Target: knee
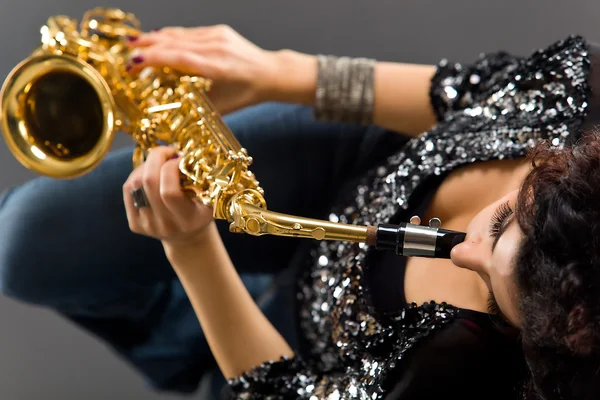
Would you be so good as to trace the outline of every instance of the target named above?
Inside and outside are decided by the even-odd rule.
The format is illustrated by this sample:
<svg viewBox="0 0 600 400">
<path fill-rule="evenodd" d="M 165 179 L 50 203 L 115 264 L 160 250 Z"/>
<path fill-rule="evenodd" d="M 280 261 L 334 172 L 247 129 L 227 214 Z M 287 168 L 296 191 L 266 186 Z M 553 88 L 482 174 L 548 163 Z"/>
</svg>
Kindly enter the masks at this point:
<svg viewBox="0 0 600 400">
<path fill-rule="evenodd" d="M 101 168 L 97 168 L 83 177 L 67 180 L 61 180 L 39 177 L 0 193 L 0 292 L 12 298 L 40 305 L 56 306 L 60 300 L 65 301 L 69 294 L 85 294 L 85 290 L 74 280 L 85 276 L 92 282 L 96 277 L 88 264 L 85 269 L 81 265 L 83 258 L 78 256 L 93 248 L 98 235 L 94 227 L 99 221 L 108 224 L 120 221 L 124 215 L 121 187 L 131 168 L 131 149 L 125 149 L 111 154 L 104 160 Z M 99 260 L 107 246 L 93 252 L 86 262 L 100 264 Z M 121 231 L 105 239 L 112 245 Z M 128 226 L 125 222 L 122 231 Z"/>
<path fill-rule="evenodd" d="M 18 279 L 15 278 L 28 253 L 26 244 L 27 240 L 25 235 L 24 224 L 19 222 L 20 212 L 21 207 L 17 207 L 12 197 L 19 188 L 15 187 L 3 191 L 0 195 L 0 293 L 12 297 L 18 297 Z"/>
<path fill-rule="evenodd" d="M 43 271 L 43 248 L 35 241 L 37 237 L 52 217 L 44 212 L 43 199 L 31 198 L 20 193 L 27 188 L 23 186 L 17 186 L 4 191 L 0 195 L 0 293 L 14 299 L 29 302 L 39 303 L 36 299 L 36 293 L 43 287 L 46 280 L 43 276 L 50 271 Z"/>
</svg>

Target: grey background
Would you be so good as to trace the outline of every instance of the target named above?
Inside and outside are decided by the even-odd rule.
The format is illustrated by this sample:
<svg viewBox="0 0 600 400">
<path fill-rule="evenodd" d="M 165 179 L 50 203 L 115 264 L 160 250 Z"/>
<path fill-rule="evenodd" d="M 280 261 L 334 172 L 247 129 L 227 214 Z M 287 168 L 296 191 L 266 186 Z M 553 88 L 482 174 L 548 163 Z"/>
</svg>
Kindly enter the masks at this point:
<svg viewBox="0 0 600 400">
<path fill-rule="evenodd" d="M 170 25 L 191 26 L 227 23 L 259 45 L 270 49 L 289 48 L 312 53 L 321 52 L 342 55 L 375 57 L 382 60 L 424 63 L 434 63 L 444 56 L 459 61 L 470 61 L 482 51 L 506 50 L 521 54 L 526 54 L 572 33 L 581 34 L 594 41 L 600 40 L 600 3 L 596 0 L 505 0 L 501 1 L 367 0 L 223 0 L 213 1 L 187 0 L 152 1 L 132 0 L 111 1 L 71 0 L 28 0 L 14 1 L 0 0 L 0 77 L 2 81 L 14 65 L 26 57 L 39 41 L 39 29 L 49 15 L 64 14 L 79 18 L 85 10 L 97 6 L 112 6 L 136 13 L 146 29 Z M 24 305 L 0 296 L 0 400 L 125 399 L 175 399 L 180 397 L 155 394 L 148 391 L 140 377 L 102 344 L 57 317 L 52 312 Z M 33 174 L 19 166 L 2 142 L 0 146 L 0 190 L 32 178 Z M 114 146 L 129 144 L 127 138 L 120 138 Z"/>
</svg>

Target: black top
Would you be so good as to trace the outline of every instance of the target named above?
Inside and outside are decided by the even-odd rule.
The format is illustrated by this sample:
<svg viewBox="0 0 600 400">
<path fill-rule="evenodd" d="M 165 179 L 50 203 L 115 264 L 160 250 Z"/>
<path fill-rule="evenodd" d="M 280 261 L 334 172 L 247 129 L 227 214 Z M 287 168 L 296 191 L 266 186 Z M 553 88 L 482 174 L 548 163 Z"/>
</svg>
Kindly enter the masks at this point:
<svg viewBox="0 0 600 400">
<path fill-rule="evenodd" d="M 376 311 L 382 314 L 399 312 L 408 305 L 406 299 L 403 285 L 407 258 L 398 256 L 392 251 L 371 251 L 367 262 L 368 267 L 365 277 L 369 295 L 369 300 Z M 415 206 L 408 209 L 401 213 L 395 215 L 389 222 L 393 224 L 408 220 L 402 216 L 415 215 L 420 216 L 424 215 L 432 199 L 443 180 L 438 178 L 429 182 L 418 201 L 414 202 Z"/>
</svg>

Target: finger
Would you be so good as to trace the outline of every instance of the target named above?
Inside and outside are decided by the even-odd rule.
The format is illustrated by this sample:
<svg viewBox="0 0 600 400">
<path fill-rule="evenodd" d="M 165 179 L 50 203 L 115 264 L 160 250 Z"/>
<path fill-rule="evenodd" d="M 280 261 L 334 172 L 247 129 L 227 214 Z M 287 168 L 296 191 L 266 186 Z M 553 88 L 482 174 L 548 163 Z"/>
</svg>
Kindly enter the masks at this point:
<svg viewBox="0 0 600 400">
<path fill-rule="evenodd" d="M 231 47 L 227 44 L 219 42 L 188 40 L 181 40 L 176 42 L 163 40 L 165 41 L 160 41 L 151 46 L 139 51 L 139 54 L 154 52 L 158 53 L 167 50 L 173 50 L 188 51 L 200 55 L 221 55 L 229 53 L 233 53 Z"/>
<path fill-rule="evenodd" d="M 124 183 L 122 192 L 129 228 L 132 232 L 140 234 L 145 233 L 144 225 L 147 225 L 142 222 L 142 217 L 139 212 L 139 209 L 135 207 L 133 198 L 131 194 L 132 190 L 142 187 L 143 165 L 133 170 L 125 183 Z"/>
<path fill-rule="evenodd" d="M 168 40 L 179 37 L 191 36 L 191 32 L 187 32 L 187 35 L 182 28 L 165 28 L 160 31 L 145 32 L 138 36 L 130 37 L 128 39 L 128 43 L 130 47 L 134 48 L 141 47 L 145 47 L 156 43 L 161 41 Z"/>
<path fill-rule="evenodd" d="M 193 40 L 191 39 L 197 40 L 205 37 L 218 36 L 220 33 L 220 29 L 215 26 L 208 26 L 206 27 L 187 28 L 181 27 L 168 27 L 150 32 L 145 32 L 137 36 L 128 38 L 130 47 L 144 47 L 163 41 L 173 41 L 173 39 L 186 40 L 186 39 Z"/>
<path fill-rule="evenodd" d="M 183 50 L 179 46 L 170 48 L 162 47 L 154 47 L 145 49 L 134 55 L 128 68 L 131 73 L 136 73 L 146 67 L 169 67 L 177 70 L 185 74 L 193 74 L 197 75 L 201 74 L 209 79 L 213 77 L 215 69 L 210 61 L 205 57 L 193 51 Z"/>
<path fill-rule="evenodd" d="M 179 168 L 180 159 L 171 159 L 164 164 L 161 171 L 160 182 L 160 195 L 164 205 L 168 208 L 170 212 L 177 217 L 180 222 L 185 222 L 196 210 L 197 205 L 184 191 L 181 184 L 181 176 Z"/>
<path fill-rule="evenodd" d="M 168 27 L 152 32 L 155 37 L 172 38 L 180 38 L 185 37 L 198 39 L 200 38 L 211 37 L 224 36 L 233 32 L 232 28 L 225 24 L 217 24 L 215 25 L 200 26 L 191 28 L 175 27 Z"/>
<path fill-rule="evenodd" d="M 160 180 L 162 165 L 171 157 L 172 157 L 175 151 L 173 148 L 165 146 L 153 148 L 144 164 L 143 176 L 142 177 L 143 186 L 145 191 L 154 215 L 159 218 L 167 216 L 168 212 L 160 196 Z"/>
<path fill-rule="evenodd" d="M 162 28 L 153 30 L 152 33 L 158 36 L 180 36 L 189 34 L 195 29 L 190 27 L 178 26 L 168 26 Z"/>
<path fill-rule="evenodd" d="M 216 25 L 212 26 L 191 28 L 168 28 L 155 32 L 145 33 L 136 37 L 130 37 L 128 41 L 131 48 L 143 48 L 162 43 L 168 44 L 170 46 L 184 42 L 194 43 L 198 44 L 212 42 L 222 42 L 230 37 L 232 29 L 225 25 Z"/>
</svg>

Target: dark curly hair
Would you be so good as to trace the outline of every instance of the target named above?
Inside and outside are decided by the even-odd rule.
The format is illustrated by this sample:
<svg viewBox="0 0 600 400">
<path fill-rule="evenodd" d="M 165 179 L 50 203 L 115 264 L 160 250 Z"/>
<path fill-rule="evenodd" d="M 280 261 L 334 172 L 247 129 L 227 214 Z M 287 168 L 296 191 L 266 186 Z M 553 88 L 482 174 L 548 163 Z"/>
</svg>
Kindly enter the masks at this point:
<svg viewBox="0 0 600 400">
<path fill-rule="evenodd" d="M 522 325 L 521 340 L 531 375 L 530 381 L 524 395 L 525 399 L 600 399 L 600 132 L 590 132 L 583 135 L 577 143 L 563 149 L 556 149 L 546 143 L 539 144 L 530 154 L 533 168 L 525 180 L 519 194 L 515 212 L 517 221 L 525 235 L 516 258 L 515 271 Z"/>
</svg>

